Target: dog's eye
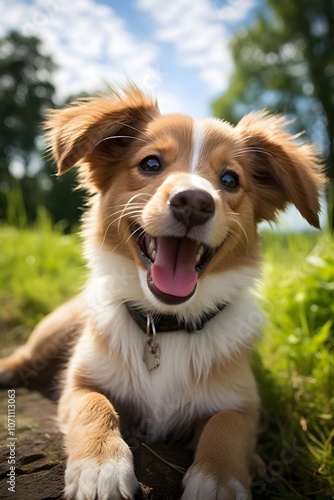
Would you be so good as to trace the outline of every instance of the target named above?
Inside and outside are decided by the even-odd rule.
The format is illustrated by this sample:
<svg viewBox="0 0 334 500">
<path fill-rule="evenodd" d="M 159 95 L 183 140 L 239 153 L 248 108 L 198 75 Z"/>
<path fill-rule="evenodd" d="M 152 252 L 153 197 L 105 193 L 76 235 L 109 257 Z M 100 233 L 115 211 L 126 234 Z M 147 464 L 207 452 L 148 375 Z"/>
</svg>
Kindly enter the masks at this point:
<svg viewBox="0 0 334 500">
<path fill-rule="evenodd" d="M 223 187 L 227 189 L 232 190 L 236 189 L 239 185 L 239 180 L 238 175 L 234 172 L 230 170 L 225 170 L 227 171 L 224 171 L 220 178 L 220 182 Z"/>
<path fill-rule="evenodd" d="M 140 165 L 141 170 L 146 173 L 150 174 L 154 174 L 159 173 L 162 169 L 162 164 L 160 160 L 157 156 L 150 156 L 142 160 L 142 161 Z"/>
</svg>

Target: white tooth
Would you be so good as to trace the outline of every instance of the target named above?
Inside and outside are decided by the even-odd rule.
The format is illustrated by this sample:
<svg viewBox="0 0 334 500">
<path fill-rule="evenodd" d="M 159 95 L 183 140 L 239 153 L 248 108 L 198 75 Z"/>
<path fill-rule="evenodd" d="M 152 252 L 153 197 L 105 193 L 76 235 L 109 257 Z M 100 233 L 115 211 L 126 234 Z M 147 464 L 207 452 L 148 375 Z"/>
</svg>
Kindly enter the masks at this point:
<svg viewBox="0 0 334 500">
<path fill-rule="evenodd" d="M 200 244 L 200 247 L 199 245 L 196 257 L 196 264 L 199 263 L 200 260 L 203 254 L 204 250 L 204 248 L 202 244 Z"/>
<path fill-rule="evenodd" d="M 157 254 L 156 250 L 153 250 L 151 254 L 151 257 L 154 262 L 157 256 Z"/>
<path fill-rule="evenodd" d="M 155 238 L 152 238 L 150 241 L 149 245 L 149 249 L 152 253 L 155 249 L 156 251 L 156 242 Z"/>
</svg>

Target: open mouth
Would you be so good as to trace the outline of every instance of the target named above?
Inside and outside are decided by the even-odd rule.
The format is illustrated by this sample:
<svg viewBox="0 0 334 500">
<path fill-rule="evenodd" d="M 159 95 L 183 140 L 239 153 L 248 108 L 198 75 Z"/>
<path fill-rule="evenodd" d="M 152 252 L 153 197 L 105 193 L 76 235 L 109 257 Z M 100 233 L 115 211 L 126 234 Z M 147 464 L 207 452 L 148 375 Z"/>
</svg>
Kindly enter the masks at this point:
<svg viewBox="0 0 334 500">
<path fill-rule="evenodd" d="M 150 289 L 155 296 L 163 302 L 170 304 L 178 304 L 187 301 L 195 292 L 198 278 L 207 266 L 215 254 L 217 250 L 209 247 L 206 245 L 186 237 L 179 238 L 170 236 L 154 237 L 145 232 L 138 226 L 131 226 L 132 232 L 137 235 L 135 239 L 136 244 L 143 262 L 147 270 L 147 282 Z"/>
</svg>

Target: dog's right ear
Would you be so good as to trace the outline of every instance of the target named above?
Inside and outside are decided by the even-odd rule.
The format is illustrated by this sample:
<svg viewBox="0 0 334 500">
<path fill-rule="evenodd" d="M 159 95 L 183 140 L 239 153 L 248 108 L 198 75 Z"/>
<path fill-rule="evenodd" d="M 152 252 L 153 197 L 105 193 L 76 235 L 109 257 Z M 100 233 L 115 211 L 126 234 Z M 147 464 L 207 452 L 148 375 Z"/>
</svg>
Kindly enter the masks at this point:
<svg viewBox="0 0 334 500">
<path fill-rule="evenodd" d="M 324 173 L 324 167 L 314 147 L 310 144 L 296 141 L 296 136 L 291 135 L 286 128 L 288 121 L 281 115 L 270 115 L 267 111 L 250 112 L 242 118 L 236 127 L 243 138 L 242 148 L 247 155 L 247 167 L 252 176 L 254 192 L 254 201 L 256 221 L 276 221 L 278 212 L 285 209 L 288 203 L 293 203 L 302 215 L 312 226 L 319 228 L 320 197 L 326 184 Z"/>
<path fill-rule="evenodd" d="M 120 92 L 113 91 L 110 96 L 99 97 L 77 100 L 70 106 L 61 110 L 54 110 L 50 111 L 45 122 L 46 137 L 49 148 L 57 164 L 58 170 L 58 175 L 61 175 L 77 164 L 85 163 L 85 158 L 89 156 L 97 145 L 105 138 L 123 134 L 130 137 L 140 133 L 141 129 L 159 113 L 156 101 L 144 95 L 138 87 L 132 85 Z"/>
</svg>

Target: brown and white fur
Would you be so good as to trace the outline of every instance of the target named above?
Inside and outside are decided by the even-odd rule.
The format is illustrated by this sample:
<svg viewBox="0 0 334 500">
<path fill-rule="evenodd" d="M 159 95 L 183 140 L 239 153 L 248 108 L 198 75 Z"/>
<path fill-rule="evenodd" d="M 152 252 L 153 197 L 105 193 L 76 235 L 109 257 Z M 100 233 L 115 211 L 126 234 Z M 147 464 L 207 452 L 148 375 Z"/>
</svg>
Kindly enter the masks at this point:
<svg viewBox="0 0 334 500">
<path fill-rule="evenodd" d="M 146 96 L 134 86 L 108 96 L 79 101 L 70 107 L 52 112 L 47 123 L 49 143 L 61 175 L 75 165 L 79 165 L 81 182 L 92 192 L 91 205 L 84 220 L 85 253 L 91 274 L 82 294 L 55 312 L 39 326 L 27 345 L 2 362 L 1 380 L 9 384 L 19 379 L 20 371 L 32 367 L 40 349 L 59 338 L 58 346 L 66 346 L 66 340 L 74 331 L 77 339 L 65 376 L 59 407 L 59 416 L 68 455 L 65 498 L 85 499 L 133 498 L 137 487 L 131 451 L 121 436 L 119 414 L 140 427 L 150 440 L 160 440 L 193 429 L 199 436 L 193 463 L 184 478 L 183 500 L 250 498 L 250 475 L 256 459 L 255 450 L 259 411 L 257 388 L 247 359 L 249 351 L 259 335 L 262 319 L 252 293 L 260 259 L 257 225 L 262 220 L 274 221 L 278 212 L 292 202 L 311 225 L 319 228 L 319 194 L 323 180 L 317 156 L 312 146 L 297 141 L 286 131 L 284 118 L 263 112 L 254 112 L 246 116 L 235 126 L 217 119 L 196 120 L 182 115 L 161 115 L 154 99 Z M 154 316 L 167 313 L 191 323 L 223 304 L 228 304 L 206 323 L 201 332 L 158 333 L 157 338 L 161 351 L 159 367 L 150 372 L 142 358 L 147 338 L 129 314 L 124 303 L 131 303 Z M 172 249 L 176 275 L 165 261 L 169 244 Z M 204 270 L 201 274 L 197 267 L 198 261 Z"/>
</svg>

